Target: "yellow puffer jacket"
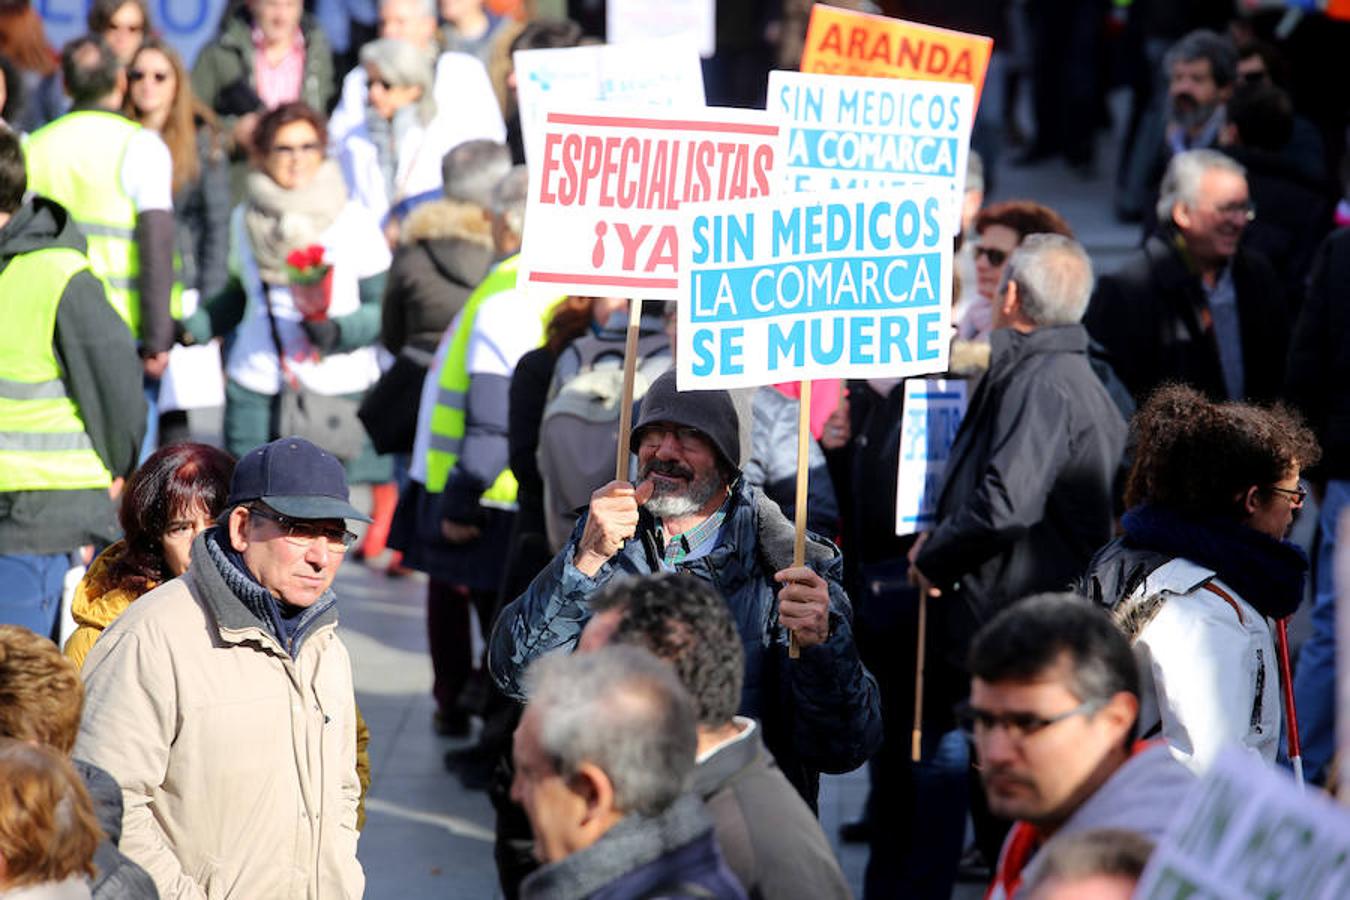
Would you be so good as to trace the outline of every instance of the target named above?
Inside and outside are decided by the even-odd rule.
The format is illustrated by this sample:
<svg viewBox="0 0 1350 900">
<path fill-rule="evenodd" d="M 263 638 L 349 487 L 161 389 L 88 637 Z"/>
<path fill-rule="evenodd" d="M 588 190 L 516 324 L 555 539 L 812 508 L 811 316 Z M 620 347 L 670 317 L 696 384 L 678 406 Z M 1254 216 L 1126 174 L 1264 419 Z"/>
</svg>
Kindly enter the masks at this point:
<svg viewBox="0 0 1350 900">
<path fill-rule="evenodd" d="M 125 541 L 118 541 L 110 546 L 93 561 L 77 588 L 72 601 L 71 612 L 77 627 L 65 644 L 64 654 L 81 670 L 85 658 L 102 631 L 127 609 L 143 593 L 109 585 L 109 575 L 114 565 L 121 560 L 127 549 Z M 158 586 L 152 583 L 147 586 L 146 591 Z"/>
<path fill-rule="evenodd" d="M 143 593 L 111 586 L 109 576 L 114 566 L 126 552 L 126 541 L 120 540 L 105 549 L 92 563 L 76 589 L 71 606 L 72 616 L 78 626 L 64 645 L 64 654 L 81 670 L 86 657 L 101 633 L 114 621 L 142 594 L 156 587 L 157 583 L 149 583 Z M 365 819 L 364 800 L 370 785 L 369 727 L 357 707 L 356 728 L 357 772 L 361 787 L 361 799 L 358 808 L 357 829 L 363 828 Z"/>
</svg>

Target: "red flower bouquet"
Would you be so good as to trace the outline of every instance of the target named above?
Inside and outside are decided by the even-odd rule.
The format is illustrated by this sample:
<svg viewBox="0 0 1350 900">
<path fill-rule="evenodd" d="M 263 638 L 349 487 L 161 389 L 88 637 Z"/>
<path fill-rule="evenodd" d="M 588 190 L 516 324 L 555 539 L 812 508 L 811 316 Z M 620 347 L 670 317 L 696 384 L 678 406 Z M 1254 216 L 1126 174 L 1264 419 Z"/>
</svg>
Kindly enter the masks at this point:
<svg viewBox="0 0 1350 900">
<path fill-rule="evenodd" d="M 305 320 L 311 321 L 325 319 L 331 300 L 333 267 L 324 260 L 326 251 L 322 245 L 315 244 L 291 251 L 286 258 L 288 277 L 294 304 Z"/>
</svg>

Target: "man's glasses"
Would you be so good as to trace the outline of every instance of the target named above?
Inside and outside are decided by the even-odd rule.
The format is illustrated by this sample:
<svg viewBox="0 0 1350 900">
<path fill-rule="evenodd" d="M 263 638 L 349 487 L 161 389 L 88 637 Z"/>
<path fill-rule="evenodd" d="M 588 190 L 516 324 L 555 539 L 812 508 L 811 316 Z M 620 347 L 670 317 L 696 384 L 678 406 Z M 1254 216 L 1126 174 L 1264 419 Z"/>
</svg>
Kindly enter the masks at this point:
<svg viewBox="0 0 1350 900">
<path fill-rule="evenodd" d="M 157 84 L 165 83 L 169 78 L 171 73 L 162 71 L 152 72 L 136 69 L 132 69 L 128 71 L 128 78 L 131 83 L 137 83 L 148 78 Z"/>
<path fill-rule="evenodd" d="M 1009 256 L 1008 252 L 1000 249 L 978 245 L 973 248 L 974 257 L 978 260 L 982 256 L 986 258 L 991 265 L 996 267 L 1001 266 L 1005 263 Z"/>
<path fill-rule="evenodd" d="M 308 142 L 300 145 L 286 145 L 278 144 L 272 146 L 270 152 L 280 158 L 294 159 L 302 155 L 306 156 L 320 153 L 323 149 L 322 144 L 315 142 Z"/>
<path fill-rule="evenodd" d="M 1292 498 L 1290 502 L 1292 507 L 1296 509 L 1302 507 L 1309 493 L 1309 490 L 1305 482 L 1300 481 L 1296 489 L 1286 489 L 1275 486 L 1270 486 L 1269 490 L 1278 493 L 1286 495 Z"/>
<path fill-rule="evenodd" d="M 317 540 L 325 540 L 329 552 L 344 554 L 358 540 L 357 535 L 345 529 L 321 526 L 313 522 L 291 518 L 263 507 L 248 506 L 249 514 L 273 521 L 278 527 L 283 539 L 294 546 L 308 548 Z"/>
<path fill-rule="evenodd" d="M 1011 740 L 1020 742 L 1053 725 L 1079 715 L 1092 715 L 1104 705 L 1101 701 L 1088 701 L 1062 713 L 1049 717 L 1044 717 L 1028 712 L 1017 712 L 995 713 L 965 704 L 958 712 L 958 720 L 963 731 L 974 741 L 983 740 L 997 728 L 1002 728 Z"/>
<path fill-rule="evenodd" d="M 1239 201 L 1214 207 L 1214 212 L 1226 218 L 1240 217 L 1249 222 L 1255 219 L 1256 212 L 1254 204 L 1250 200 L 1246 201 Z"/>
</svg>

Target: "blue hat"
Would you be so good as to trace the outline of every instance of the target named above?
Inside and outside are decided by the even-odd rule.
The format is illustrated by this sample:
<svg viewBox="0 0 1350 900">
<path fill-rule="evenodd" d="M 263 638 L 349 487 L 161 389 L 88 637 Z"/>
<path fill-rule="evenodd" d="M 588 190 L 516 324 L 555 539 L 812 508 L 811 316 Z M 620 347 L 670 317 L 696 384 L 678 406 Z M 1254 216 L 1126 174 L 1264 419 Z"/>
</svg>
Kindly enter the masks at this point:
<svg viewBox="0 0 1350 900">
<path fill-rule="evenodd" d="M 354 519 L 365 522 L 373 521 L 351 505 L 344 466 L 336 457 L 303 438 L 285 437 L 253 449 L 240 458 L 234 469 L 227 506 L 231 507 L 258 499 L 282 515 L 297 519 Z"/>
</svg>

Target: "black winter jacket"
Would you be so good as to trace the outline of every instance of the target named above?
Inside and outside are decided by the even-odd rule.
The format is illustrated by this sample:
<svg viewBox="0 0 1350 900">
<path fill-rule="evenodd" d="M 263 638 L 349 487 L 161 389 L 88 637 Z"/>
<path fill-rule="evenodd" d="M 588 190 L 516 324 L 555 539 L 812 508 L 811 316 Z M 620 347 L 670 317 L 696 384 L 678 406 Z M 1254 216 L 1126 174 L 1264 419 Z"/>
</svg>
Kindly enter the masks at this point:
<svg viewBox="0 0 1350 900">
<path fill-rule="evenodd" d="M 122 830 L 123 804 L 121 789 L 114 778 L 106 771 L 90 763 L 79 760 L 71 760 L 93 801 L 95 815 L 104 834 L 95 851 L 94 862 L 96 873 L 90 886 L 93 900 L 156 900 L 158 893 L 152 878 L 145 870 L 121 853 L 118 847 Z"/>
<path fill-rule="evenodd" d="M 1082 322 L 1091 336 L 1106 348 L 1111 366 L 1141 404 L 1156 387 L 1169 380 L 1186 383 L 1218 400 L 1228 399 L 1215 337 L 1200 324 L 1207 302 L 1201 282 L 1173 243 L 1170 232 L 1156 234 L 1114 274 L 1101 277 Z M 1245 399 L 1268 401 L 1281 395 L 1289 330 L 1287 309 L 1278 274 L 1261 254 L 1241 247 L 1231 262 L 1239 316 L 1245 383 Z"/>
<path fill-rule="evenodd" d="M 812 535 L 807 544 L 807 563 L 830 584 L 829 639 L 823 644 L 802 649 L 799 660 L 788 659 L 788 634 L 779 622 L 773 574 L 791 564 L 794 528 L 773 502 L 739 480 L 717 545 L 709 555 L 676 566 L 711 583 L 725 599 L 737 625 L 745 653 L 745 678 L 740 713 L 763 722 L 765 743 L 787 777 L 814 809 L 819 772 L 847 772 L 866 762 L 882 741 L 880 705 L 876 682 L 860 661 L 853 639 L 851 604 L 841 585 L 842 560 L 834 545 Z M 553 651 L 572 651 L 591 613 L 587 599 L 616 575 L 647 575 L 660 570 L 655 521 L 643 509 L 636 535 L 590 579 L 571 563 L 587 516 L 581 516 L 571 539 L 529 588 L 500 613 L 489 644 L 488 661 L 493 679 L 507 695 L 524 700 L 520 676 L 535 658 Z"/>
<path fill-rule="evenodd" d="M 141 362 L 129 328 L 108 302 L 102 284 L 87 270 L 70 278 L 57 308 L 53 345 L 67 393 L 77 406 L 94 449 L 114 477 L 127 476 L 136 465 L 146 419 Z M 0 492 L 0 554 L 51 554 L 71 551 L 84 544 L 113 542 L 121 534 L 107 490 L 96 489 Z M 51 247 L 69 247 L 85 253 L 86 241 L 63 206 L 42 196 L 22 206 L 0 231 L 0 272 L 18 255 Z M 0 323 L 7 321 L 5 306 L 25 301 L 22 291 L 0 297 Z"/>
<path fill-rule="evenodd" d="M 944 595 L 928 607 L 944 638 L 945 658 L 963 672 L 970 640 L 976 630 L 1006 606 L 1031 593 L 1069 588 L 1097 548 L 1110 539 L 1112 524 L 1112 479 L 1125 444 L 1126 424 L 1087 361 L 1088 334 L 1078 324 L 1043 328 L 1026 334 L 1005 328 L 992 333 L 991 366 L 972 398 L 954 444 L 937 510 L 937 524 L 916 558 L 916 566 Z"/>
<path fill-rule="evenodd" d="M 1350 479 L 1350 379 L 1350 229 L 1341 229 L 1323 243 L 1314 262 L 1306 300 L 1295 329 L 1289 359 L 1287 395 L 1300 408 L 1317 434 L 1324 455 L 1317 471 L 1323 476 L 1339 479 Z"/>
</svg>

